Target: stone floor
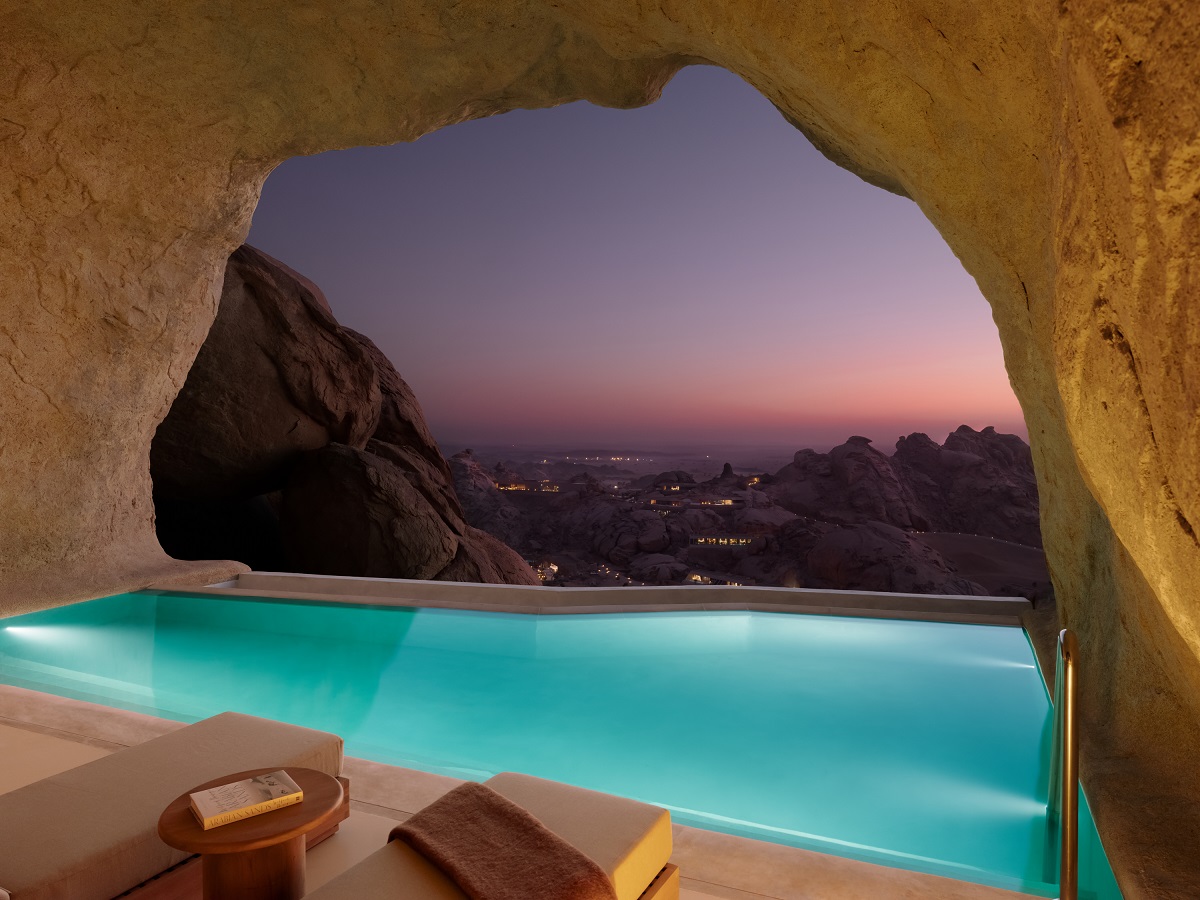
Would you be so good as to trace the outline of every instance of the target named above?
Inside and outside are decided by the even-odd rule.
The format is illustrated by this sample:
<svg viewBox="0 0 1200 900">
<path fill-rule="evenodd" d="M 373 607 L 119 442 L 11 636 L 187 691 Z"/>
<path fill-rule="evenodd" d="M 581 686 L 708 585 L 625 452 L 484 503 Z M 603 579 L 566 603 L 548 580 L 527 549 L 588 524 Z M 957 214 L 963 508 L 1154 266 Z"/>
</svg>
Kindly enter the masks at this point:
<svg viewBox="0 0 1200 900">
<path fill-rule="evenodd" d="M 1025 895 L 693 828 L 675 825 L 673 862 L 681 867 L 683 900 L 968 900 L 1017 900 Z M 12 687 L 0 685 L 0 793 L 183 726 L 173 722 Z M 322 884 L 385 844 L 389 829 L 460 782 L 455 779 L 348 757 L 343 768 L 351 783 L 352 813 L 336 835 L 312 850 L 308 858 L 308 884 L 311 889 Z"/>
</svg>

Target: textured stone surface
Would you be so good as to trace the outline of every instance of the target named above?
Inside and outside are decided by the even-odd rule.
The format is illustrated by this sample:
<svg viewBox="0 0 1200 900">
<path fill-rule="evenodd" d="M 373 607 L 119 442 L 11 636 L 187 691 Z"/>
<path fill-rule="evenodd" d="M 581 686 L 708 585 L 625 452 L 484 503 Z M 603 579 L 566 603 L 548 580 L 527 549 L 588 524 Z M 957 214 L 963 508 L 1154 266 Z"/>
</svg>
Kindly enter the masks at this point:
<svg viewBox="0 0 1200 900">
<path fill-rule="evenodd" d="M 871 182 L 914 198 L 974 276 L 992 305 L 1012 380 L 1029 423 L 1043 506 L 1043 530 L 1063 619 L 1080 632 L 1084 670 L 1085 769 L 1128 896 L 1196 896 L 1194 838 L 1200 798 L 1194 761 L 1200 746 L 1200 487 L 1200 327 L 1196 301 L 1200 236 L 1200 112 L 1197 95 L 1200 5 L 1168 0 L 1006 4 L 911 0 L 858 4 L 784 0 L 412 2 L 259 2 L 216 7 L 203 0 L 150 0 L 144 4 L 6 1 L 0 9 L 0 215 L 7 231 L 0 245 L 0 520 L 0 595 L 8 611 L 109 593 L 183 570 L 160 551 L 152 530 L 147 450 L 213 318 L 226 256 L 243 240 L 262 179 L 282 158 L 336 147 L 407 140 L 465 118 L 583 98 L 614 106 L 644 104 L 679 66 L 693 60 L 720 64 L 746 77 L 829 156 Z M 1144 819 L 1122 816 L 1128 786 L 1140 800 L 1183 811 L 1148 844 Z"/>
<path fill-rule="evenodd" d="M 455 519 L 446 519 L 436 507 L 437 498 L 430 499 L 394 460 L 390 446 L 373 441 L 365 451 L 334 443 L 302 455 L 292 471 L 282 499 L 281 521 L 284 544 L 290 557 L 291 570 L 330 575 L 502 582 L 535 585 L 539 583 L 534 573 L 513 550 L 494 538 Z"/>
<path fill-rule="evenodd" d="M 381 391 L 375 361 L 359 339 L 338 324 L 319 288 L 278 261 L 247 244 L 232 253 L 225 272 L 219 312 L 176 400 L 152 442 L 150 461 L 156 497 L 178 500 L 242 498 L 278 490 L 285 484 L 288 461 L 302 451 L 318 449 L 332 442 L 363 448 L 380 424 Z"/>
<path fill-rule="evenodd" d="M 909 447 L 907 465 L 874 450 L 866 438 L 853 438 L 826 454 L 803 449 L 777 475 L 738 476 L 727 463 L 720 475 L 700 483 L 682 471 L 639 478 L 644 489 L 615 496 L 599 490 L 581 492 L 503 491 L 494 483 L 523 479 L 500 463 L 488 469 L 468 450 L 449 460 L 467 521 L 518 548 L 528 558 L 547 558 L 560 565 L 557 580 L 563 587 L 603 584 L 614 577 L 655 584 L 680 583 L 691 569 L 746 584 L 817 589 L 1015 596 L 1045 603 L 1053 593 L 1037 533 L 1037 499 L 1028 445 L 1016 437 L 962 427 L 947 450 L 919 433 L 900 440 Z M 751 535 L 749 545 L 691 544 L 694 536 Z M 995 539 L 1015 532 L 1032 547 Z M 928 533 L 930 521 L 952 533 Z"/>
<path fill-rule="evenodd" d="M 217 317 L 171 410 L 155 435 L 150 454 L 158 537 L 165 551 L 184 559 L 223 554 L 261 570 L 341 575 L 537 583 L 533 572 L 510 548 L 466 525 L 448 465 L 429 432 L 416 397 L 383 353 L 366 337 L 339 325 L 316 284 L 247 244 L 230 256 Z"/>
<path fill-rule="evenodd" d="M 284 497 L 282 515 L 284 538 L 300 570 L 316 574 L 433 579 L 451 563 L 457 550 L 456 536 L 402 472 L 381 456 L 336 444 L 305 454 L 293 469 Z"/>
<path fill-rule="evenodd" d="M 885 522 L 900 528 L 924 530 L 928 528 L 927 516 L 911 490 L 897 475 L 888 457 L 871 447 L 869 439 L 855 435 L 826 454 L 807 449 L 796 452 L 793 463 L 777 472 L 766 490 L 781 505 L 799 515 L 820 516 L 830 521 L 859 522 L 870 520 Z"/>
<path fill-rule="evenodd" d="M 495 486 L 494 477 L 477 460 L 472 451 L 468 449 L 454 455 L 447 460 L 451 469 L 455 491 L 465 512 L 465 520 L 513 546 L 519 545 L 523 541 L 525 530 L 521 521 L 521 514 Z"/>
<path fill-rule="evenodd" d="M 941 446 L 923 434 L 913 434 L 898 441 L 891 462 L 931 519 L 924 529 L 983 535 L 1036 547 L 1042 544 L 1038 515 L 1039 503 L 1030 447 L 1016 435 L 997 433 L 991 426 L 978 433 L 964 424 L 950 434 Z"/>
<path fill-rule="evenodd" d="M 931 593 L 985 595 L 985 590 L 964 578 L 957 577 L 940 556 L 911 535 L 894 526 L 878 522 L 831 530 L 818 540 L 806 557 L 808 571 L 834 588 L 912 593 Z"/>
<path fill-rule="evenodd" d="M 1016 435 L 1001 434 L 989 427 L 979 433 L 964 425 L 951 434 L 941 446 L 922 432 L 899 438 L 891 458 L 870 446 L 871 440 L 856 435 L 826 454 L 807 449 L 796 452 L 793 462 L 765 481 L 762 492 L 795 513 L 837 523 L 883 522 L 906 530 L 955 532 L 988 536 L 1040 548 L 1041 544 L 1038 515 L 1039 499 L 1029 446 Z"/>
</svg>

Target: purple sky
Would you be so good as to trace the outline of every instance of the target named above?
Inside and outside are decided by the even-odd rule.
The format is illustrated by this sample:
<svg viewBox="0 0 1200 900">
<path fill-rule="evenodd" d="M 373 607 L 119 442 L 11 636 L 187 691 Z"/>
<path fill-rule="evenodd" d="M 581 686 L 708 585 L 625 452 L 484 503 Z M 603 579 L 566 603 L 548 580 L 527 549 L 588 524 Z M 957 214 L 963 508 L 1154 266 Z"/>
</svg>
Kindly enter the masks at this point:
<svg viewBox="0 0 1200 900">
<path fill-rule="evenodd" d="M 868 435 L 886 450 L 899 434 L 922 430 L 939 440 L 961 423 L 1026 433 L 1005 373 L 995 326 L 977 287 L 914 203 L 874 188 L 828 162 L 752 88 L 725 70 L 696 66 L 679 73 L 655 105 L 627 112 L 578 103 L 550 110 L 521 111 L 447 128 L 411 144 L 336 152 L 286 161 L 267 180 L 249 241 L 320 283 L 340 321 L 372 337 L 414 389 L 446 453 L 470 444 L 511 443 L 549 446 L 684 444 L 826 446 L 854 433 Z"/>
</svg>

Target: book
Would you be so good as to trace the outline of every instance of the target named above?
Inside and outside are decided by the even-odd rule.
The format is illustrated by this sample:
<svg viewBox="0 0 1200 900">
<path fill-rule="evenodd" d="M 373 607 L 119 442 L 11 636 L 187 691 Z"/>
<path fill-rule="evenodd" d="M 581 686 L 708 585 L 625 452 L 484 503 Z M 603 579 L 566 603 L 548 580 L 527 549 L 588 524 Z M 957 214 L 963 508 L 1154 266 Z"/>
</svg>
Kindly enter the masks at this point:
<svg viewBox="0 0 1200 900">
<path fill-rule="evenodd" d="M 281 770 L 190 794 L 192 811 L 205 831 L 213 828 L 301 802 L 303 798 L 303 792 L 299 785 L 282 770 Z"/>
</svg>

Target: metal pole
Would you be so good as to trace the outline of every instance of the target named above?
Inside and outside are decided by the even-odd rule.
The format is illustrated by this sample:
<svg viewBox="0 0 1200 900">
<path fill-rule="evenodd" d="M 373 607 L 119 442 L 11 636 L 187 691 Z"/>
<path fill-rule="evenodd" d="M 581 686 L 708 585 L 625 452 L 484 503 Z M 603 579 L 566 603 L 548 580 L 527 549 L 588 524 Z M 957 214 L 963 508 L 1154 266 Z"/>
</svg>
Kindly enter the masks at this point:
<svg viewBox="0 0 1200 900">
<path fill-rule="evenodd" d="M 1059 653 L 1063 662 L 1061 675 L 1063 679 L 1062 704 L 1063 754 L 1061 787 L 1062 835 L 1060 890 L 1060 900 L 1078 900 L 1078 749 L 1079 737 L 1077 691 L 1078 644 L 1074 632 L 1065 628 L 1059 634 Z"/>
</svg>

